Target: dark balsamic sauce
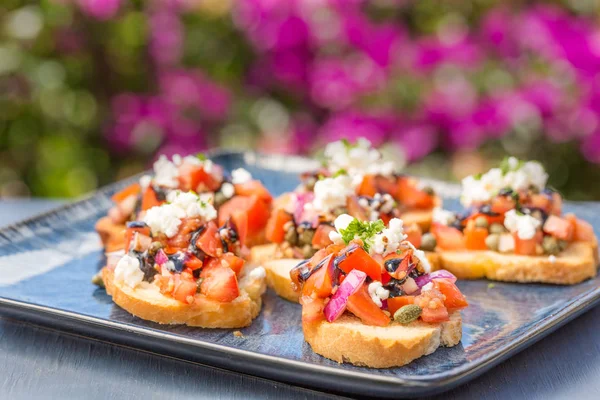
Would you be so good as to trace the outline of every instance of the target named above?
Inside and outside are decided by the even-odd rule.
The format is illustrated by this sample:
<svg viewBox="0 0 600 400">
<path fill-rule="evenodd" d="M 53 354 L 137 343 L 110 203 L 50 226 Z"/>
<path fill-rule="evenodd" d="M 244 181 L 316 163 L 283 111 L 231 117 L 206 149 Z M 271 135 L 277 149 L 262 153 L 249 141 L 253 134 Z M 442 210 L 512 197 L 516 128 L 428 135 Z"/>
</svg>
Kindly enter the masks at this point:
<svg viewBox="0 0 600 400">
<path fill-rule="evenodd" d="M 126 223 L 126 227 L 129 228 L 145 228 L 149 226 L 145 223 L 146 222 L 141 221 L 131 221 Z"/>
</svg>

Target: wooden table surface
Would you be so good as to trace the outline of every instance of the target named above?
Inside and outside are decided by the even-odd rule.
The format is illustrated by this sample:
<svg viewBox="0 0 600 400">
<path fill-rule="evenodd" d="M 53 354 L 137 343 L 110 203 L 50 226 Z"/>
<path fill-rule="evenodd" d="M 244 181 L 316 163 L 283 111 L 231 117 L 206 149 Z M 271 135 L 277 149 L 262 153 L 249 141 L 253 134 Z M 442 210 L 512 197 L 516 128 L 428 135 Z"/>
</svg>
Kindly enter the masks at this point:
<svg viewBox="0 0 600 400">
<path fill-rule="evenodd" d="M 247 399 L 308 399 L 335 398 L 335 396 L 165 357 L 25 323 L 0 315 L 0 399 L 83 398 L 87 400 L 111 398 L 173 399 L 200 398 Z M 570 398 L 575 400 L 600 399 L 600 308 L 595 308 L 482 376 L 458 388 L 436 397 L 440 399 L 541 399 L 545 400 Z M 0 201 L 0 226 L 10 223 L 56 206 L 57 202 L 41 200 L 25 201 Z"/>
</svg>

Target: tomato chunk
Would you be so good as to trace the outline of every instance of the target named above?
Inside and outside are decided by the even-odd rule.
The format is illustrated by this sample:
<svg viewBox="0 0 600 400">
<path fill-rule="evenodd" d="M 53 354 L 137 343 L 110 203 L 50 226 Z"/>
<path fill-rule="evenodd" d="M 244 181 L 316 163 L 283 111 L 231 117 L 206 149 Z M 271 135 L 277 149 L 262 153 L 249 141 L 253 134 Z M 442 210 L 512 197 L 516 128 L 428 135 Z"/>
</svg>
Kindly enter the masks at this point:
<svg viewBox="0 0 600 400">
<path fill-rule="evenodd" d="M 544 232 L 562 240 L 570 241 L 573 239 L 574 227 L 567 219 L 559 217 L 554 215 L 550 215 L 542 227 Z"/>
<path fill-rule="evenodd" d="M 361 321 L 367 325 L 382 326 L 386 326 L 390 324 L 390 319 L 373 301 L 368 293 L 366 284 L 363 284 L 361 288 L 348 298 L 347 306 L 347 310 L 362 320 Z"/>
<path fill-rule="evenodd" d="M 366 273 L 370 278 L 377 281 L 381 281 L 382 271 L 381 265 L 368 254 L 363 248 L 356 246 L 349 246 L 344 254 L 338 266 L 340 269 L 346 273 L 350 273 L 354 269 L 356 269 Z"/>
<path fill-rule="evenodd" d="M 515 244 L 515 248 L 514 252 L 518 255 L 536 255 L 536 249 L 538 242 L 537 238 L 535 237 L 531 239 L 523 239 L 519 238 L 517 234 L 513 234 Z"/>
<path fill-rule="evenodd" d="M 593 242 L 595 237 L 594 231 L 592 225 L 585 221 L 577 218 L 574 214 L 567 214 L 565 217 L 573 226 L 574 233 L 572 238 L 576 241 Z"/>
<path fill-rule="evenodd" d="M 125 245 L 124 249 L 128 250 L 130 248 L 130 244 L 136 232 L 142 234 L 146 236 L 151 236 L 151 231 L 149 227 L 147 226 L 135 227 L 137 226 L 131 226 L 133 227 L 128 227 L 125 231 Z"/>
<path fill-rule="evenodd" d="M 347 204 L 348 214 L 360 221 L 368 221 L 369 219 L 366 210 L 359 204 L 358 197 L 354 196 L 347 197 Z"/>
<path fill-rule="evenodd" d="M 374 175 L 364 175 L 363 179 L 357 189 L 357 194 L 360 196 L 364 196 L 373 197 L 377 191 L 376 183 Z"/>
<path fill-rule="evenodd" d="M 508 211 L 515 208 L 516 204 L 514 199 L 509 196 L 497 196 L 492 200 L 491 207 L 491 211 L 495 213 L 502 214 L 502 215 Z"/>
<path fill-rule="evenodd" d="M 421 319 L 425 322 L 435 323 L 447 321 L 449 320 L 449 316 L 448 311 L 444 304 L 444 296 L 438 289 L 433 289 L 421 293 L 420 295 L 415 297 L 414 304 L 419 305 L 422 309 Z"/>
<path fill-rule="evenodd" d="M 476 227 L 474 223 L 470 223 L 464 230 L 465 244 L 466 248 L 470 250 L 487 250 L 487 246 L 485 241 L 489 233 L 486 228 Z"/>
<path fill-rule="evenodd" d="M 302 295 L 315 295 L 320 298 L 326 298 L 330 296 L 333 288 L 333 282 L 334 264 L 333 266 L 334 255 L 330 254 L 318 264 L 322 264 L 321 267 L 310 276 L 304 284 L 302 291 Z"/>
<path fill-rule="evenodd" d="M 418 224 L 415 223 L 405 227 L 404 232 L 407 236 L 407 240 L 411 243 L 417 248 L 420 248 L 422 241 L 422 230 Z"/>
<path fill-rule="evenodd" d="M 155 191 L 152 186 L 148 186 L 145 191 L 142 200 L 141 208 L 144 212 L 145 211 L 156 206 L 159 206 L 165 202 L 159 200 Z"/>
<path fill-rule="evenodd" d="M 231 217 L 239 230 L 240 239 L 242 237 L 251 239 L 261 235 L 270 217 L 270 205 L 255 195 L 249 197 L 243 196 L 236 196 L 231 199 L 222 205 L 219 210 L 219 223 L 222 225 Z M 246 232 L 243 236 L 241 232 Z"/>
<path fill-rule="evenodd" d="M 211 221 L 207 224 L 206 228 L 202 234 L 198 238 L 195 245 L 207 255 L 213 257 L 217 257 L 221 255 L 222 251 L 222 244 L 220 239 L 218 236 L 218 229 L 215 223 Z"/>
<path fill-rule="evenodd" d="M 141 187 L 139 183 L 135 183 L 114 194 L 111 199 L 115 203 L 119 203 L 126 199 L 127 198 L 133 195 L 138 195 L 141 191 Z"/>
<path fill-rule="evenodd" d="M 392 316 L 393 316 L 396 311 L 402 307 L 406 305 L 409 305 L 414 303 L 415 296 L 405 295 L 397 297 L 387 299 L 388 310 Z"/>
<path fill-rule="evenodd" d="M 239 195 L 248 197 L 252 196 L 256 196 L 260 199 L 268 203 L 272 202 L 272 197 L 270 193 L 263 185 L 260 181 L 256 180 L 252 180 L 241 184 L 234 185 L 236 195 Z"/>
<path fill-rule="evenodd" d="M 447 250 L 462 250 L 466 248 L 465 238 L 462 232 L 456 228 L 447 226 L 440 224 L 435 223 L 432 225 L 431 232 L 435 237 L 437 242 L 437 246 L 442 249 Z"/>
<path fill-rule="evenodd" d="M 416 179 L 407 177 L 400 177 L 398 180 L 396 194 L 395 198 L 404 205 L 410 208 L 429 209 L 434 207 L 434 197 L 430 194 L 418 188 Z"/>
<path fill-rule="evenodd" d="M 320 224 L 317 228 L 313 237 L 312 246 L 319 249 L 324 248 L 332 244 L 331 240 L 328 234 L 336 229 L 330 225 L 326 224 Z"/>
<path fill-rule="evenodd" d="M 318 322 L 325 319 L 324 312 L 325 303 L 325 299 L 318 298 L 314 298 L 310 296 L 302 296 L 300 299 L 300 303 L 302 306 L 302 321 L 306 323 Z"/>
<path fill-rule="evenodd" d="M 282 209 L 277 209 L 273 211 L 267 223 L 265 231 L 265 235 L 267 240 L 274 243 L 281 243 L 284 241 L 286 232 L 284 227 L 288 222 L 292 221 L 293 217 L 289 213 Z"/>
<path fill-rule="evenodd" d="M 206 171 L 202 165 L 195 165 L 188 163 L 184 163 L 178 168 L 179 175 L 178 179 L 180 184 L 180 190 L 187 191 L 193 190 L 199 192 L 214 191 L 218 190 L 221 184 L 221 180 Z"/>
<path fill-rule="evenodd" d="M 174 289 L 172 293 L 173 298 L 183 303 L 191 304 L 193 301 L 197 290 L 197 286 L 196 282 L 192 280 L 184 279 L 180 276 L 176 274 L 174 277 L 175 282 Z"/>
<path fill-rule="evenodd" d="M 200 276 L 202 280 L 200 287 L 200 292 L 210 298 L 217 301 L 224 302 L 230 302 L 239 296 L 239 288 L 235 272 L 230 268 L 214 263 L 216 264 L 211 264 L 202 269 Z"/>
<path fill-rule="evenodd" d="M 445 297 L 444 302 L 445 307 L 450 311 L 452 311 L 464 308 L 468 306 L 468 303 L 465 297 L 458 288 L 453 282 L 447 279 L 433 279 L 434 285 Z"/>
<path fill-rule="evenodd" d="M 221 259 L 222 260 L 234 271 L 236 275 L 239 275 L 241 271 L 245 264 L 245 260 L 237 256 L 230 252 L 228 252 L 223 255 Z"/>
</svg>

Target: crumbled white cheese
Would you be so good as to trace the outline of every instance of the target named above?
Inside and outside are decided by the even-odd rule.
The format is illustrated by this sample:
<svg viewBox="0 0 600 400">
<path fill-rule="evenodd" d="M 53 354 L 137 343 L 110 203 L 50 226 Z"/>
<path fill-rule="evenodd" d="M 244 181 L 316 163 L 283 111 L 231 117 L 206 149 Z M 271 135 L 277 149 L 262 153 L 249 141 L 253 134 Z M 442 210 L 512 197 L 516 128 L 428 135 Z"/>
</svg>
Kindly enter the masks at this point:
<svg viewBox="0 0 600 400">
<path fill-rule="evenodd" d="M 233 185 L 231 183 L 227 182 L 226 182 L 224 183 L 223 183 L 220 190 L 224 197 L 228 199 L 232 197 L 235 193 L 235 189 Z"/>
<path fill-rule="evenodd" d="M 507 234 L 501 234 L 499 237 L 498 247 L 498 251 L 502 253 L 506 253 L 513 252 L 515 248 L 515 242 L 514 238 L 511 234 L 505 233 Z"/>
<path fill-rule="evenodd" d="M 405 241 L 408 236 L 404 234 L 403 227 L 403 221 L 398 218 L 392 218 L 389 222 L 389 227 L 384 229 L 382 232 L 375 235 L 371 249 L 371 253 L 376 253 L 384 256 L 388 254 L 396 252 L 399 247 L 401 242 Z"/>
<path fill-rule="evenodd" d="M 530 215 L 518 215 L 516 210 L 512 209 L 505 213 L 504 225 L 509 231 L 513 233 L 517 233 L 517 235 L 520 239 L 527 240 L 534 238 L 536 234 L 537 230 L 541 225 L 541 221 L 534 217 Z"/>
<path fill-rule="evenodd" d="M 154 164 L 153 168 L 155 173 L 154 180 L 157 185 L 169 188 L 177 188 L 179 184 L 178 177 L 178 168 L 175 164 L 168 160 L 166 156 L 161 155 L 157 161 Z"/>
<path fill-rule="evenodd" d="M 551 254 L 548 258 L 551 264 L 552 262 L 552 264 L 556 263 L 556 256 L 552 255 Z"/>
<path fill-rule="evenodd" d="M 435 207 L 433 210 L 432 218 L 433 222 L 448 226 L 455 222 L 456 218 L 455 214 L 451 211 L 445 210 L 439 207 Z"/>
<path fill-rule="evenodd" d="M 144 275 L 140 268 L 140 263 L 138 259 L 134 257 L 128 255 L 124 255 L 118 262 L 115 268 L 114 272 L 114 276 L 115 280 L 119 281 L 124 283 L 132 288 L 134 288 L 140 284 L 143 281 Z"/>
<path fill-rule="evenodd" d="M 167 199 L 169 203 L 149 209 L 143 219 L 146 224 L 150 227 L 153 234 L 163 233 L 170 238 L 176 235 L 181 224 L 181 219 L 200 217 L 206 221 L 214 220 L 218 215 L 212 204 L 201 200 L 199 196 L 192 192 L 174 191 L 168 194 Z"/>
<path fill-rule="evenodd" d="M 426 256 L 425 252 L 416 248 L 413 244 L 408 241 L 405 241 L 401 244 L 405 245 L 413 250 L 413 254 L 419 261 L 425 273 L 430 273 L 431 271 L 431 266 L 427 257 Z"/>
<path fill-rule="evenodd" d="M 149 187 L 152 181 L 152 177 L 149 175 L 144 175 L 140 178 L 139 182 L 143 193 L 148 187 Z"/>
<path fill-rule="evenodd" d="M 376 305 L 381 308 L 383 304 L 382 305 L 382 300 L 388 299 L 390 294 L 389 290 L 385 289 L 380 281 L 374 281 L 368 285 L 368 292 L 371 298 Z"/>
<path fill-rule="evenodd" d="M 381 158 L 381 154 L 377 149 L 373 148 L 370 141 L 364 138 L 359 138 L 353 145 L 339 141 L 329 143 L 326 147 L 324 153 L 328 170 L 332 173 L 336 173 L 340 170 L 345 170 L 350 176 L 357 177 L 353 182 L 355 185 L 360 183 L 365 174 L 389 176 L 393 174 L 396 167 L 393 161 L 382 162 Z"/>
<path fill-rule="evenodd" d="M 242 168 L 239 168 L 232 171 L 232 180 L 233 184 L 242 184 L 248 182 L 252 180 L 252 176 L 246 169 Z"/>
<path fill-rule="evenodd" d="M 214 194 L 211 192 L 206 192 L 198 195 L 199 198 L 201 202 L 203 202 L 212 205 L 214 204 Z"/>
<path fill-rule="evenodd" d="M 352 179 L 347 175 L 340 175 L 336 177 L 322 179 L 317 181 L 314 186 L 314 198 L 312 203 L 308 203 L 306 206 L 324 214 L 328 213 L 339 207 L 345 206 L 347 202 L 347 197 L 353 195 L 354 191 L 352 184 Z"/>
<path fill-rule="evenodd" d="M 335 219 L 334 224 L 335 229 L 329 233 L 329 237 L 332 242 L 336 244 L 342 244 L 343 242 L 342 236 L 340 232 L 343 230 L 347 229 L 348 226 L 355 218 L 347 214 L 341 214 Z"/>
<path fill-rule="evenodd" d="M 167 199 L 170 205 L 181 208 L 185 212 L 185 216 L 189 218 L 200 217 L 207 221 L 213 220 L 217 217 L 217 213 L 212 204 L 202 201 L 198 195 L 192 192 L 173 191 L 167 195 Z"/>
<path fill-rule="evenodd" d="M 266 276 L 266 272 L 264 267 L 260 266 L 259 266 L 250 271 L 249 276 L 250 278 L 255 279 L 264 279 Z"/>
<path fill-rule="evenodd" d="M 497 195 L 500 190 L 507 188 L 516 191 L 525 190 L 532 186 L 542 191 L 545 188 L 548 176 L 543 167 L 540 163 L 533 161 L 523 163 L 511 156 L 508 160 L 508 170 L 504 172 L 499 168 L 493 168 L 480 177 L 468 176 L 462 180 L 462 190 L 461 201 L 464 206 L 468 207 L 474 204 L 487 202 Z"/>
</svg>

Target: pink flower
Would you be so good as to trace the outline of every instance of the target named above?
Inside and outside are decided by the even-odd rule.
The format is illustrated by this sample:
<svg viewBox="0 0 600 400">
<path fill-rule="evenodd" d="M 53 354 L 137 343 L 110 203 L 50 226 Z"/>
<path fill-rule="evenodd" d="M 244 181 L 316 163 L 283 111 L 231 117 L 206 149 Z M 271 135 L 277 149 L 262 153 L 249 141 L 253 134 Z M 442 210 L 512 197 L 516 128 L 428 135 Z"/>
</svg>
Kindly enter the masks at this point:
<svg viewBox="0 0 600 400">
<path fill-rule="evenodd" d="M 77 0 L 81 10 L 86 14 L 94 18 L 101 20 L 106 20 L 110 19 L 116 15 L 119 9 L 121 4 L 121 0 Z"/>
</svg>

